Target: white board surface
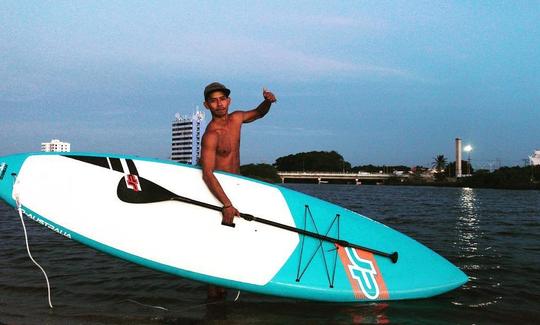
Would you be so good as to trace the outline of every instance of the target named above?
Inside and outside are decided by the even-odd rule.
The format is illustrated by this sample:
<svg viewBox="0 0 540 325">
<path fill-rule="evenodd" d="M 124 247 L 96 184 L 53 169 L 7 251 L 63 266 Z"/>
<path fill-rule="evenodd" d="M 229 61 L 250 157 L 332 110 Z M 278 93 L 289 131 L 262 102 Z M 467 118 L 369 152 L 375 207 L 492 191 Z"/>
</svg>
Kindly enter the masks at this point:
<svg viewBox="0 0 540 325">
<path fill-rule="evenodd" d="M 176 201 L 171 201 L 143 204 L 132 204 L 120 201 L 116 192 L 119 181 L 123 179 L 123 173 L 59 155 L 36 155 L 28 157 L 19 173 L 15 190 L 23 205 L 62 227 L 99 243 L 142 258 L 173 267 L 206 275 L 250 284 L 263 285 L 271 280 L 287 260 L 299 242 L 298 234 L 235 218 L 236 228 L 222 226 L 220 212 Z M 284 224 L 295 226 L 288 207 L 280 191 L 276 188 L 230 175 L 217 174 L 218 179 L 234 204 L 239 210 Z M 177 194 L 215 205 L 221 205 L 209 191 L 204 183 L 199 169 L 179 165 L 159 163 L 134 159 L 139 175 Z"/>
</svg>

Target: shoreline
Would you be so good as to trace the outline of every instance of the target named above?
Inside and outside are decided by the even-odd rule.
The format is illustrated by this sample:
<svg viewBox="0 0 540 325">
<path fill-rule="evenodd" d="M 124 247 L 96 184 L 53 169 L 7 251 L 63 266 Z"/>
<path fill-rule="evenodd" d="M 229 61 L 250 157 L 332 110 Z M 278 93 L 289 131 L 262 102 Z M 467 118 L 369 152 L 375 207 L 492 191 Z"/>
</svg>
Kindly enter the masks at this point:
<svg viewBox="0 0 540 325">
<path fill-rule="evenodd" d="M 385 182 L 377 184 L 368 183 L 362 184 L 356 184 L 335 182 L 331 182 L 325 183 L 321 183 L 322 186 L 327 185 L 344 185 L 367 186 L 396 186 L 431 187 L 465 188 L 486 189 L 509 190 L 540 190 L 540 183 L 535 183 L 528 185 L 499 185 L 495 186 L 472 184 L 468 184 L 464 182 L 393 182 Z M 282 184 L 317 184 L 310 182 L 289 182 L 285 183 L 275 182 L 270 182 L 277 185 Z M 269 180 L 263 180 L 267 182 Z"/>
</svg>

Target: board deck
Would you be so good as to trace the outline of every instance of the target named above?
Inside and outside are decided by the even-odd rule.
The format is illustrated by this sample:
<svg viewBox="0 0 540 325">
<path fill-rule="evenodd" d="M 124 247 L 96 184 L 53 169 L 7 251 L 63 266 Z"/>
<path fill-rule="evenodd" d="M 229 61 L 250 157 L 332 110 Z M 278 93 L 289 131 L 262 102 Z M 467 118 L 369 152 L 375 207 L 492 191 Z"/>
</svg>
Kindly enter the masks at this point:
<svg viewBox="0 0 540 325">
<path fill-rule="evenodd" d="M 220 203 L 209 191 L 202 180 L 200 168 L 172 162 L 130 156 L 89 153 L 31 153 L 0 157 L 0 197 L 15 208 L 18 200 L 25 215 L 59 234 L 112 255 L 150 268 L 195 280 L 257 293 L 312 300 L 346 302 L 424 298 L 440 294 L 458 287 L 467 281 L 467 276 L 447 260 L 411 238 L 369 218 L 330 203 L 286 188 L 226 173 L 215 173 L 233 203 L 246 217 L 235 219 L 235 228 L 221 225 Z M 394 251 L 398 261 L 391 261 Z"/>
</svg>

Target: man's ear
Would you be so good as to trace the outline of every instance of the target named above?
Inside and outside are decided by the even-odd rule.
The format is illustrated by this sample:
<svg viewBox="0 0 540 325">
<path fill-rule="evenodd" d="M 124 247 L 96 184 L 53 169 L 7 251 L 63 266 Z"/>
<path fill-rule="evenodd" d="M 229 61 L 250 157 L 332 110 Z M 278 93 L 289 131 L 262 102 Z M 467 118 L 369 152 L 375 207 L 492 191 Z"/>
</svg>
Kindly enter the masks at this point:
<svg viewBox="0 0 540 325">
<path fill-rule="evenodd" d="M 208 106 L 207 102 L 205 101 L 204 100 L 203 105 L 204 105 L 206 109 L 210 109 Z"/>
</svg>

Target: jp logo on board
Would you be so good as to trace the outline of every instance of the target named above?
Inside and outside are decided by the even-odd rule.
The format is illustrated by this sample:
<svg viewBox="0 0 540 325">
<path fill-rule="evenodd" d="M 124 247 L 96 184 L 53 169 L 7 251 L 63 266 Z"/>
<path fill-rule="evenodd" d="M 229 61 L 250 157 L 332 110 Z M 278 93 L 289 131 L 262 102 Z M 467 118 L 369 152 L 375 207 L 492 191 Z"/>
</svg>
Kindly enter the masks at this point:
<svg viewBox="0 0 540 325">
<path fill-rule="evenodd" d="M 368 252 L 348 247 L 339 246 L 338 250 L 340 258 L 345 268 L 345 272 L 347 275 L 355 296 L 358 299 L 381 300 L 385 300 L 389 298 L 389 295 L 382 275 L 377 265 L 373 254 Z"/>
</svg>

